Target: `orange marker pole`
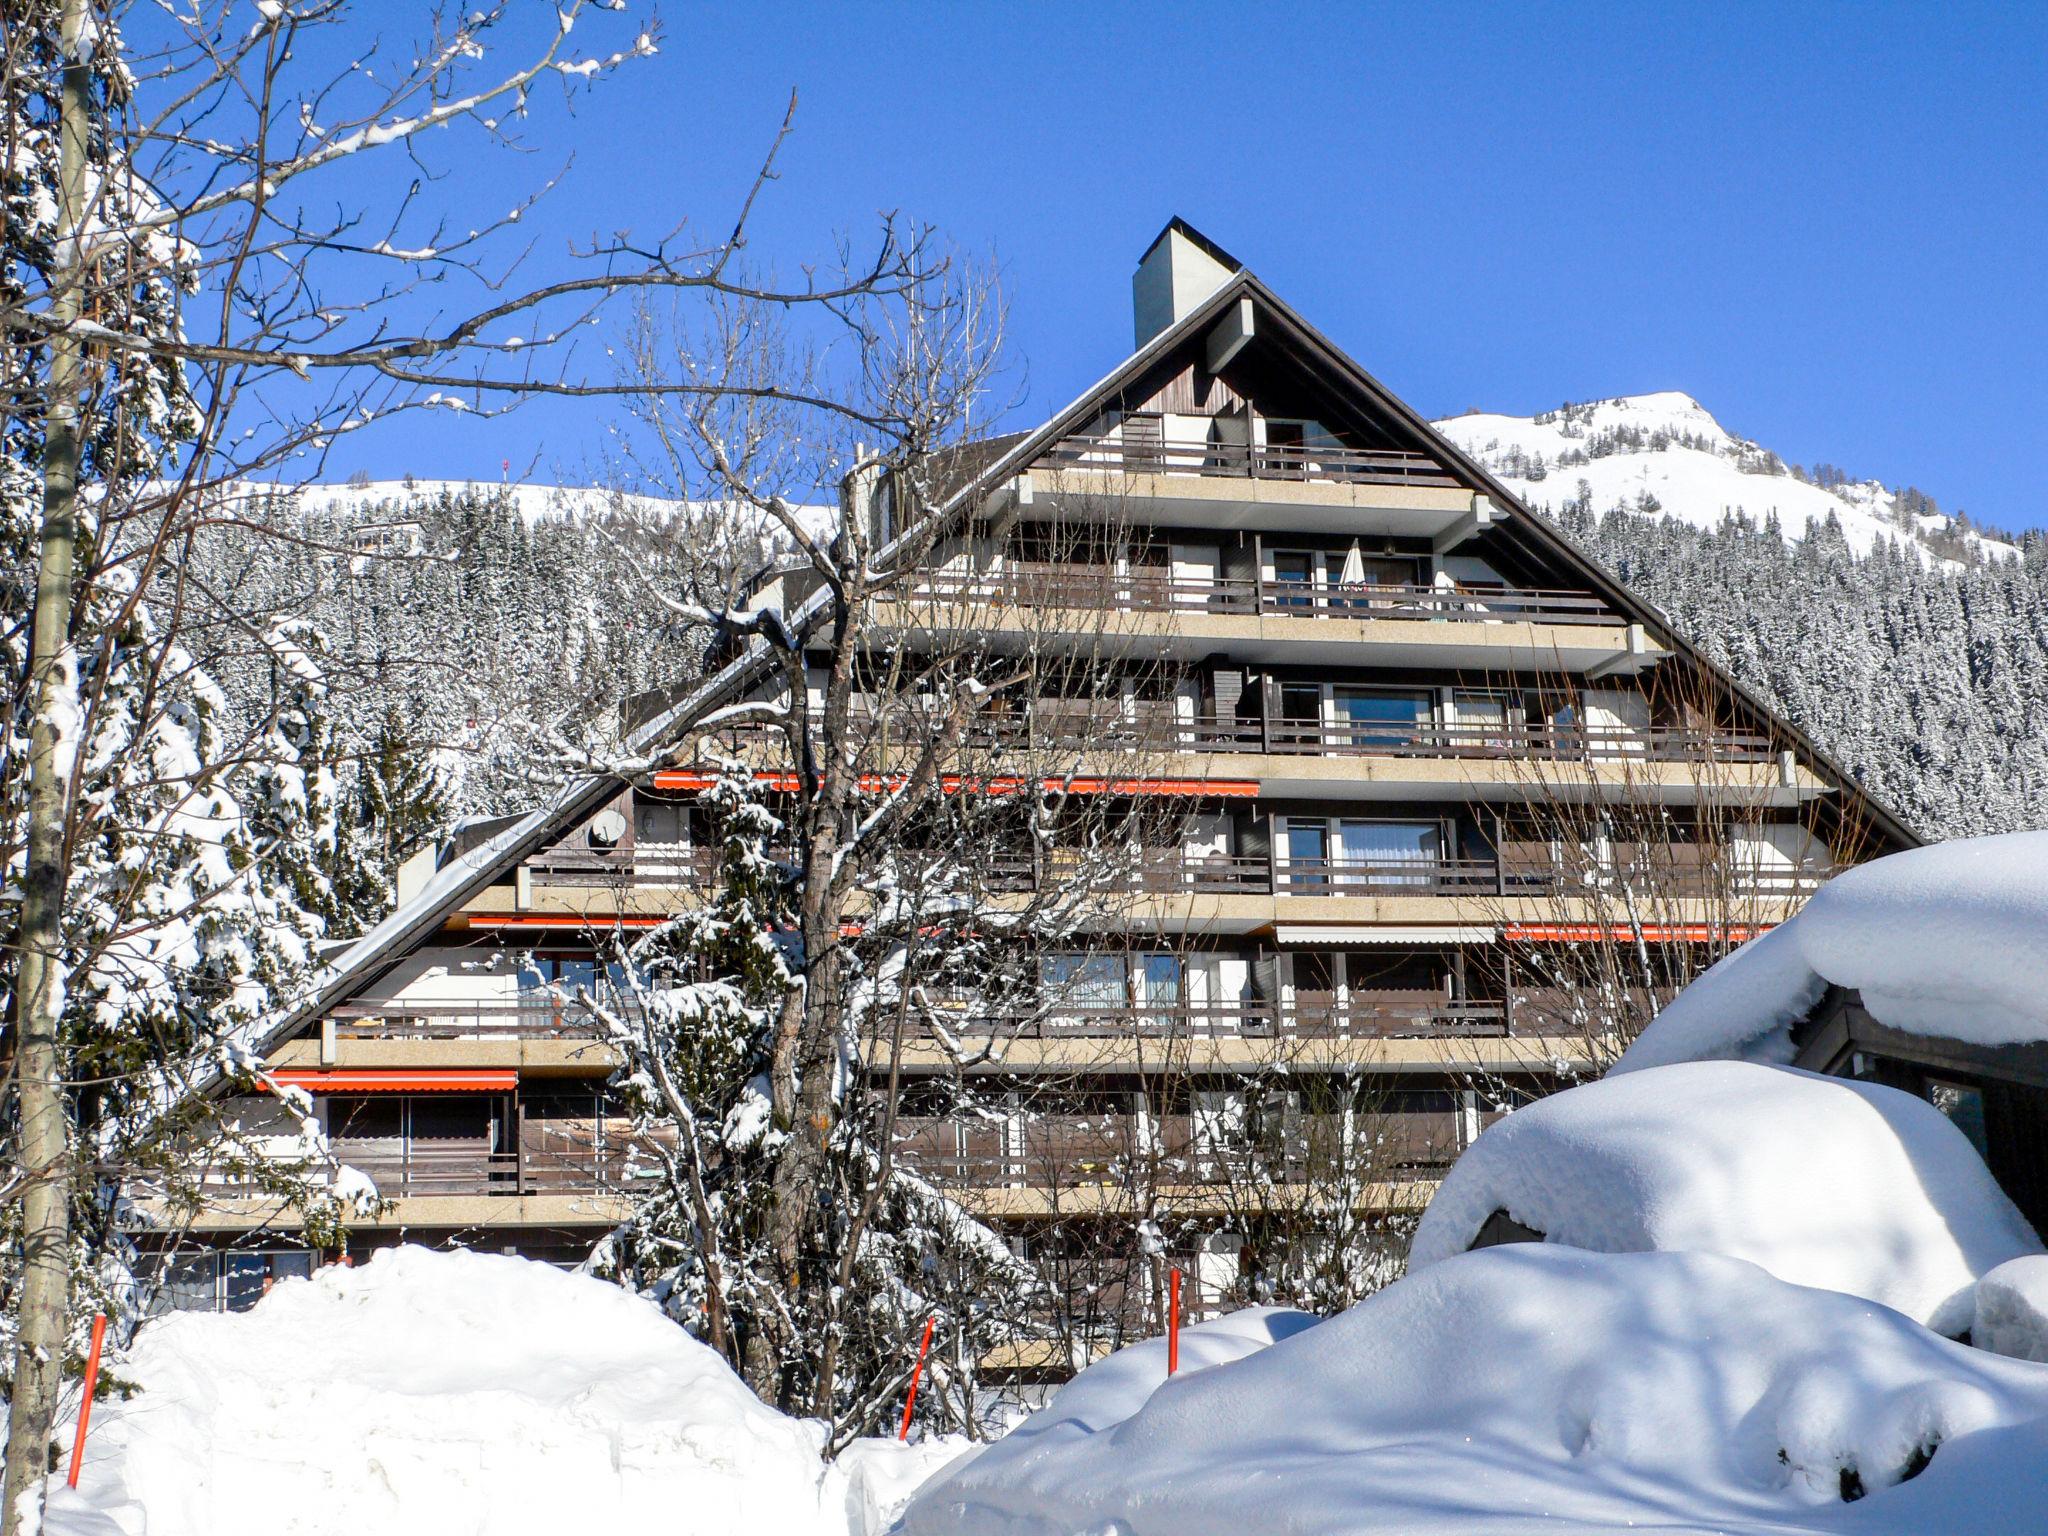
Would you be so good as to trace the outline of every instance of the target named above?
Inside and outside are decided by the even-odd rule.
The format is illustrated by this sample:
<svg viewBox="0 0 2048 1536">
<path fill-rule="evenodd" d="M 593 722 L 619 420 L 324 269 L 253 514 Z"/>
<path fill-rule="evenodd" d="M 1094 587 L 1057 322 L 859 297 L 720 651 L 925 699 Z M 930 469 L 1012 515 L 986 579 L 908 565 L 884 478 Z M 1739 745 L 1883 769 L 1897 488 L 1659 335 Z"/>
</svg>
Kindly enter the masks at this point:
<svg viewBox="0 0 2048 1536">
<path fill-rule="evenodd" d="M 67 1483 L 73 1489 L 77 1488 L 107 1322 L 106 1315 L 96 1313 L 84 1379 L 83 1398 L 80 1408 L 74 1446 L 70 1462 Z"/>
<path fill-rule="evenodd" d="M 1170 1282 L 1168 1352 L 1168 1371 L 1169 1377 L 1177 1371 L 1178 1361 L 1178 1337 L 1180 1322 L 1181 1271 L 1176 1267 L 1169 1271 Z"/>
<path fill-rule="evenodd" d="M 927 1318 L 917 1359 L 910 1382 L 899 1431 L 899 1440 L 907 1441 L 912 1418 L 912 1413 L 922 1371 L 931 1341 L 935 1320 L 935 1314 Z"/>
</svg>

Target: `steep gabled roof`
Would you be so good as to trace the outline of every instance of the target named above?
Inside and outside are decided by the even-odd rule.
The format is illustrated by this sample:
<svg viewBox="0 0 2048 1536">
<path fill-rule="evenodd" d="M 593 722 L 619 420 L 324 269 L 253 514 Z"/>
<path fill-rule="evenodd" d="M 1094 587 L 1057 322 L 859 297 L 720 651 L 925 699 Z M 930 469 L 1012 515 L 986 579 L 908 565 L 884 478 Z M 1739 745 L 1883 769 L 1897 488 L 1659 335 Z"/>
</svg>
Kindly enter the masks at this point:
<svg viewBox="0 0 2048 1536">
<path fill-rule="evenodd" d="M 1862 804 L 1884 835 L 1909 848 L 1922 841 L 1810 739 L 1674 632 L 1667 618 L 1559 530 L 1530 511 L 1513 492 L 1316 329 L 1232 256 L 1176 217 L 1158 239 L 1177 230 L 1235 272 L 1214 293 L 1131 354 L 1037 429 L 962 445 L 955 451 L 966 478 L 949 477 L 950 494 L 936 516 L 956 518 L 993 488 L 1027 469 L 1052 446 L 1098 417 L 1127 388 L 1176 350 L 1198 339 L 1240 299 L 1251 298 L 1267 326 L 1261 340 L 1282 339 L 1300 351 L 1330 387 L 1351 391 L 1370 413 L 1392 423 L 1425 451 L 1509 513 L 1515 533 L 1574 570 L 1616 610 L 1633 621 L 1655 625 L 1666 642 L 1761 719 L 1770 721 Z M 257 1040 L 259 1052 L 292 1036 L 440 927 L 446 916 L 493 882 L 496 875 L 543 848 L 601 807 L 620 788 L 621 778 L 607 773 L 566 786 L 544 806 L 440 870 L 425 888 L 337 957 L 303 1002 Z M 770 660 L 765 641 L 755 640 L 721 669 L 629 735 L 628 754 L 652 754 L 671 742 L 678 724 L 757 681 Z M 808 598 L 788 620 L 799 634 L 818 621 L 830 599 L 822 590 Z"/>
</svg>

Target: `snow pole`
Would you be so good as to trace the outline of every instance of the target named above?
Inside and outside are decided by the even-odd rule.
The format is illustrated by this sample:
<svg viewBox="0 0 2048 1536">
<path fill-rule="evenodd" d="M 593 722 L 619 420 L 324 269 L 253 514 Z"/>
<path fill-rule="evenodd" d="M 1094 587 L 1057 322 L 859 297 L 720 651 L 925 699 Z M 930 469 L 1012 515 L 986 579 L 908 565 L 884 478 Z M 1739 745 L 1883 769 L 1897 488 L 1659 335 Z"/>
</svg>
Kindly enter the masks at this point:
<svg viewBox="0 0 2048 1536">
<path fill-rule="evenodd" d="M 1178 1338 L 1180 1323 L 1181 1271 L 1176 1267 L 1169 1270 L 1169 1316 L 1168 1339 L 1168 1375 L 1176 1374 L 1178 1363 Z"/>
<path fill-rule="evenodd" d="M 103 1312 L 95 1316 L 84 1380 L 83 1394 L 66 1485 L 73 1489 L 77 1487 L 96 1384 L 107 1320 Z"/>
<path fill-rule="evenodd" d="M 907 1441 L 920 1378 L 931 1341 L 935 1322 L 935 1313 L 928 1316 L 923 1332 L 922 1340 L 909 1385 L 908 1392 L 899 1430 L 899 1440 Z"/>
</svg>

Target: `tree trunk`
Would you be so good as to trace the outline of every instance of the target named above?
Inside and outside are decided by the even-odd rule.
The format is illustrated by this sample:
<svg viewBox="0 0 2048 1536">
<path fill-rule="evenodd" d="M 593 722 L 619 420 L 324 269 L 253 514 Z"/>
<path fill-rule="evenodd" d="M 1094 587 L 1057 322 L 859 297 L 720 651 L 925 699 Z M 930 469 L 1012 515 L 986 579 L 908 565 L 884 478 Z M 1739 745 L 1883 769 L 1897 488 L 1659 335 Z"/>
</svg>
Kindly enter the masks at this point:
<svg viewBox="0 0 2048 1536">
<path fill-rule="evenodd" d="M 29 673 L 32 692 L 30 783 L 25 874 L 18 945 L 15 1084 L 22 1170 L 24 1259 L 4 1486 L 0 1496 L 0 1536 L 17 1536 L 36 1527 L 68 1341 L 70 1148 L 59 1044 L 65 997 L 62 934 L 70 782 L 80 743 L 78 668 L 68 649 L 75 550 L 82 356 L 80 342 L 66 328 L 52 342 L 44 447 L 45 492 Z M 62 23 L 64 58 L 58 237 L 60 254 L 84 219 L 89 77 L 82 49 L 87 0 L 66 0 Z M 79 319 L 85 274 L 74 251 L 60 256 L 62 277 L 53 294 L 52 317 L 67 328 Z"/>
</svg>

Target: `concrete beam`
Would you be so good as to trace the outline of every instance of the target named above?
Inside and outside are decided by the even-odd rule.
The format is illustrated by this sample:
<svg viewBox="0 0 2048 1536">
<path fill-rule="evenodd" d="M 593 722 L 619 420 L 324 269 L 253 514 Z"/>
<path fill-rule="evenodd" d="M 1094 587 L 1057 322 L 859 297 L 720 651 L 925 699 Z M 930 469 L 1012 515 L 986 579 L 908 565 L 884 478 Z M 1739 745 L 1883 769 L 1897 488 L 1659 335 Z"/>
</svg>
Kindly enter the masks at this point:
<svg viewBox="0 0 2048 1536">
<path fill-rule="evenodd" d="M 1240 298 L 1209 333 L 1206 342 L 1206 364 L 1208 373 L 1217 374 L 1232 361 L 1252 338 L 1254 333 L 1254 307 L 1250 298 Z"/>
<path fill-rule="evenodd" d="M 1486 495 L 1474 495 L 1472 510 L 1435 536 L 1432 543 L 1434 553 L 1441 556 L 1504 519 Z"/>
</svg>

